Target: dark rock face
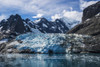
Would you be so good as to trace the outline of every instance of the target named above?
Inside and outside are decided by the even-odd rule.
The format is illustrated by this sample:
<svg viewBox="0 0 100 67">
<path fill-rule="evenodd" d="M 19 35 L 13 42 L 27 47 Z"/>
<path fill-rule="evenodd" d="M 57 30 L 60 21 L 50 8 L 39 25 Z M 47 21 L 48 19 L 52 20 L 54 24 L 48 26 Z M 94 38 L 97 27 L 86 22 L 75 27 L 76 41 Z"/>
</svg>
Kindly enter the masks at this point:
<svg viewBox="0 0 100 67">
<path fill-rule="evenodd" d="M 5 31 L 6 32 L 7 30 L 11 31 L 9 32 L 14 34 L 15 33 L 23 34 L 21 33 L 29 32 L 31 30 L 26 30 L 25 26 L 24 25 L 23 20 L 17 13 L 16 15 L 12 15 L 6 20 L 2 20 L 0 24 L 0 27 L 2 27 L 1 31 Z"/>
<path fill-rule="evenodd" d="M 92 5 L 88 7 L 83 10 L 83 16 L 82 21 L 84 21 L 88 19 L 88 18 L 92 18 L 93 17 L 100 12 L 100 1 L 98 2 L 97 3 Z"/>
<path fill-rule="evenodd" d="M 28 32 L 35 32 L 37 30 L 41 32 L 42 33 L 64 33 L 68 31 L 69 30 L 67 26 L 66 26 L 64 22 L 58 19 L 53 22 L 49 21 L 48 20 L 44 18 L 40 18 L 38 22 L 39 23 L 35 23 L 31 21 L 30 22 L 30 18 L 29 20 L 28 18 L 24 20 L 25 19 L 22 19 L 20 15 L 16 14 L 17 15 L 12 15 L 6 20 L 2 20 L 0 23 L 0 31 L 4 34 L 8 34 L 8 32 L 10 36 L 11 35 L 17 36 L 18 34 L 22 34 Z"/>
<path fill-rule="evenodd" d="M 42 33 L 64 33 L 68 31 L 69 30 L 67 26 L 66 26 L 64 22 L 58 19 L 53 22 L 51 22 L 45 19 L 46 18 L 41 18 L 39 22 L 36 24 L 35 23 L 35 28 L 39 29 Z"/>
<path fill-rule="evenodd" d="M 4 43 L 0 44 L 0 52 L 7 46 L 5 45 L 7 44 Z"/>
<path fill-rule="evenodd" d="M 94 53 L 100 53 L 100 37 L 90 37 L 92 38 L 84 39 L 84 44 L 86 44 L 85 48 L 85 52 Z"/>
<path fill-rule="evenodd" d="M 100 10 L 100 0 L 99 2 L 90 6 L 85 9 L 84 8 L 83 15 L 84 20 L 83 21 L 85 22 L 78 24 L 80 25 L 75 26 L 74 28 L 69 31 L 68 32 L 68 33 L 72 33 L 83 34 L 95 36 L 99 36 L 100 34 L 100 12 L 99 14 Z M 88 18 L 89 18 L 89 19 L 88 20 Z M 87 19 L 87 20 L 86 21 L 86 19 Z"/>
<path fill-rule="evenodd" d="M 78 25 L 68 32 L 68 33 L 72 33 L 83 34 L 95 36 L 100 36 L 100 15 L 98 14 L 99 15 L 92 18 L 89 20 L 85 21 L 85 22 Z"/>
<path fill-rule="evenodd" d="M 84 44 L 86 45 L 85 48 L 85 52 L 98 53 L 100 53 L 100 1 L 98 2 L 97 3 L 90 6 L 85 9 L 84 8 L 83 15 L 83 23 L 81 23 L 78 25 L 74 27 L 74 28 L 67 32 L 69 34 L 70 33 L 83 34 L 87 35 L 91 35 L 92 37 L 88 39 L 84 39 Z"/>
</svg>

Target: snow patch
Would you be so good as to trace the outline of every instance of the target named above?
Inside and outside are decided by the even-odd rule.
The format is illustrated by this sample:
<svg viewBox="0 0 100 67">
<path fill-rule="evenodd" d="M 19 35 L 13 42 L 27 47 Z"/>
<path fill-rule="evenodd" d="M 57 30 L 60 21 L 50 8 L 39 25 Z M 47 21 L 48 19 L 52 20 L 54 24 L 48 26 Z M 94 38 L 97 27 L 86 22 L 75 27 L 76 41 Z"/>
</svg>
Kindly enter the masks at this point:
<svg viewBox="0 0 100 67">
<path fill-rule="evenodd" d="M 32 28 L 31 27 L 32 32 L 37 33 L 37 34 L 41 33 L 38 29 Z"/>
<path fill-rule="evenodd" d="M 28 26 L 32 32 L 37 33 L 41 33 L 39 30 L 34 28 L 30 27 L 30 25 L 25 22 L 24 21 L 24 26 Z"/>
<path fill-rule="evenodd" d="M 47 25 L 43 23 L 43 27 L 47 27 L 45 28 L 49 27 Z"/>
<path fill-rule="evenodd" d="M 54 28 L 56 27 L 52 26 L 53 29 L 56 29 Z"/>
<path fill-rule="evenodd" d="M 0 44 L 8 42 L 8 39 L 2 39 L 1 41 L 0 39 Z"/>
<path fill-rule="evenodd" d="M 4 27 L 0 27 L 0 32 L 1 30 L 1 29 Z"/>
<path fill-rule="evenodd" d="M 40 19 L 36 20 L 35 19 L 34 23 L 38 23 L 42 20 Z"/>
<path fill-rule="evenodd" d="M 100 16 L 100 11 L 99 13 L 95 16 Z"/>
<path fill-rule="evenodd" d="M 86 22 L 90 20 L 91 19 L 87 19 Z"/>
<path fill-rule="evenodd" d="M 11 32 L 10 31 L 9 28 L 6 32 L 7 33 Z"/>
<path fill-rule="evenodd" d="M 63 17 L 63 18 L 60 19 L 64 22 L 65 22 L 66 26 L 70 29 L 71 29 L 75 26 L 81 22 L 75 20 Z"/>
<path fill-rule="evenodd" d="M 14 41 L 10 43 L 6 46 L 10 46 L 15 45 L 20 43 L 18 41 Z"/>
</svg>

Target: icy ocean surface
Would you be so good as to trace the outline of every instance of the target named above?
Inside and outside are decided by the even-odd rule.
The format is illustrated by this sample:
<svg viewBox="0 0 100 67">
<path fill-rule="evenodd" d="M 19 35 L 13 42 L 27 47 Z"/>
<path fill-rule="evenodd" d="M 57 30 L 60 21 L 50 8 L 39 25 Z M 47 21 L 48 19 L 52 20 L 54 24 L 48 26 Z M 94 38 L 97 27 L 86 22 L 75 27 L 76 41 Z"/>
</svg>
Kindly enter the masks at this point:
<svg viewBox="0 0 100 67">
<path fill-rule="evenodd" d="M 0 53 L 0 67 L 100 67 L 100 54 L 55 54 L 51 55 L 45 54 L 7 54 L 1 55 Z"/>
</svg>

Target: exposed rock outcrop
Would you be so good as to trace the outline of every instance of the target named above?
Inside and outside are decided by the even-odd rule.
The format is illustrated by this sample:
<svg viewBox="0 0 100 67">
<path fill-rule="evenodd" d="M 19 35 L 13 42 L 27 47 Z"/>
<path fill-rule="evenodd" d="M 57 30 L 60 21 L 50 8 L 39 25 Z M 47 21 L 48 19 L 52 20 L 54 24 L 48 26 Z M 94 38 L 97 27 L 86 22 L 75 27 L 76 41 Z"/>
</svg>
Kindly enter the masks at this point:
<svg viewBox="0 0 100 67">
<path fill-rule="evenodd" d="M 83 22 L 85 23 L 80 23 L 80 24 L 76 26 L 67 33 L 73 33 L 82 34 L 96 36 L 100 36 L 100 14 L 98 14 L 96 15 L 92 18 L 91 18 L 87 20 Z"/>
<path fill-rule="evenodd" d="M 12 34 L 17 33 L 22 34 L 26 32 L 30 32 L 30 30 L 28 29 L 26 29 L 25 25 L 24 27 L 23 19 L 17 14 L 15 15 L 11 15 L 7 20 L 3 20 L 0 22 L 1 32 L 6 33 L 11 33 Z"/>
<path fill-rule="evenodd" d="M 81 22 L 84 22 L 77 25 L 69 31 L 68 32 L 68 33 L 72 33 L 83 34 L 95 36 L 99 36 L 100 34 L 100 12 L 99 14 L 100 10 L 100 1 L 98 2 L 97 3 L 90 6 L 84 9 L 83 14 L 83 21 Z"/>
<path fill-rule="evenodd" d="M 83 22 L 88 19 L 93 17 L 100 12 L 100 1 L 98 2 L 97 3 L 90 6 L 89 6 L 83 10 L 83 16 L 82 20 Z"/>
<path fill-rule="evenodd" d="M 84 43 L 86 46 L 85 47 L 87 52 L 100 53 L 100 1 L 98 2 L 97 3 L 90 6 L 84 9 L 83 14 L 82 23 L 81 23 L 77 25 L 69 31 L 67 32 L 68 34 L 73 33 L 85 35 L 89 35 L 92 36 L 92 37 L 88 39 L 84 39 Z"/>
<path fill-rule="evenodd" d="M 50 21 L 46 20 L 48 19 L 42 18 L 37 20 L 39 21 L 34 23 L 37 23 L 35 24 L 35 28 L 39 29 L 42 33 L 64 33 L 70 29 L 65 25 L 65 23 L 59 19 L 56 19 L 54 22 Z"/>
<path fill-rule="evenodd" d="M 0 23 L 0 32 L 1 34 L 5 34 L 8 35 L 6 34 L 17 36 L 17 35 L 29 32 L 38 33 L 38 32 L 43 33 L 65 33 L 70 29 L 66 26 L 68 25 L 65 25 L 65 22 L 61 21 L 63 20 L 57 19 L 54 21 L 49 21 L 45 18 L 41 18 L 35 21 L 32 21 L 29 19 L 28 18 L 24 20 L 25 19 L 22 19 L 20 15 L 16 14 L 17 15 L 12 15 L 6 20 L 2 20 Z"/>
</svg>

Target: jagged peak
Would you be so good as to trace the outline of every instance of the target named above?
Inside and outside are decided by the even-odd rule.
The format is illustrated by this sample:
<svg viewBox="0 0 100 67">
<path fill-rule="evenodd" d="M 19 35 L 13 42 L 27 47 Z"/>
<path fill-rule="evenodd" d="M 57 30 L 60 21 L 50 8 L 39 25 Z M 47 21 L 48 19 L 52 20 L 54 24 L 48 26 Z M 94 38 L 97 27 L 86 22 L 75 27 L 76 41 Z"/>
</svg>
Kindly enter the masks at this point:
<svg viewBox="0 0 100 67">
<path fill-rule="evenodd" d="M 0 24 L 1 23 L 3 22 L 3 23 L 7 21 L 8 20 L 5 19 L 1 20 Z"/>
<path fill-rule="evenodd" d="M 29 18 L 26 18 L 24 21 L 27 23 L 31 21 Z"/>
<path fill-rule="evenodd" d="M 83 10 L 83 14 L 82 21 L 83 22 L 88 19 L 93 17 L 100 12 L 100 1 L 98 1 L 98 2 L 89 6 Z"/>
<path fill-rule="evenodd" d="M 45 18 L 44 17 L 40 18 L 41 20 L 42 21 L 49 21 Z"/>
<path fill-rule="evenodd" d="M 55 22 L 60 22 L 61 20 L 60 19 L 56 19 Z"/>
<path fill-rule="evenodd" d="M 18 19 L 22 19 L 20 15 L 18 14 L 14 14 L 16 15 L 10 15 L 10 17 L 6 20 L 11 20 Z"/>
<path fill-rule="evenodd" d="M 34 21 L 34 23 L 37 23 L 35 24 L 43 22 L 47 22 L 49 21 L 45 18 L 43 17 L 41 18 L 40 18 Z"/>
</svg>

